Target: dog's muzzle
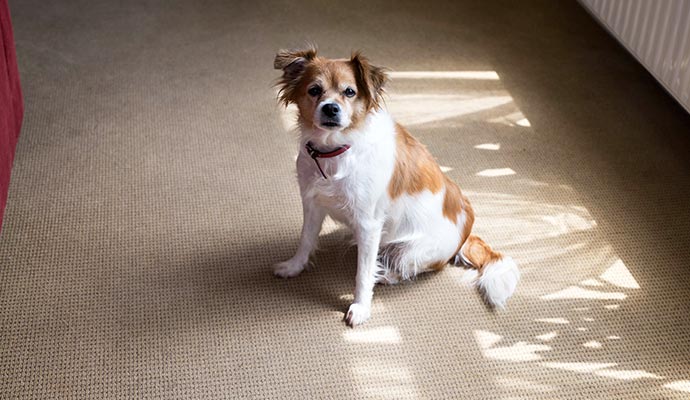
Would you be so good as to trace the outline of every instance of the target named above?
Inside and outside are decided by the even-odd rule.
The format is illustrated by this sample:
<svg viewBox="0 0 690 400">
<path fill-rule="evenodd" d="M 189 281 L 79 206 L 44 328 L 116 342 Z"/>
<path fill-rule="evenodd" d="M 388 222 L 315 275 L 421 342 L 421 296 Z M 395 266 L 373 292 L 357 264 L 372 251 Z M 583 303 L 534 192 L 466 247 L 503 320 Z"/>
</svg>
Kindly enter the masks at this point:
<svg viewBox="0 0 690 400">
<path fill-rule="evenodd" d="M 340 120 L 341 114 L 341 110 L 340 106 L 336 103 L 325 103 L 321 108 L 321 125 L 327 127 L 338 127 L 341 125 Z"/>
</svg>

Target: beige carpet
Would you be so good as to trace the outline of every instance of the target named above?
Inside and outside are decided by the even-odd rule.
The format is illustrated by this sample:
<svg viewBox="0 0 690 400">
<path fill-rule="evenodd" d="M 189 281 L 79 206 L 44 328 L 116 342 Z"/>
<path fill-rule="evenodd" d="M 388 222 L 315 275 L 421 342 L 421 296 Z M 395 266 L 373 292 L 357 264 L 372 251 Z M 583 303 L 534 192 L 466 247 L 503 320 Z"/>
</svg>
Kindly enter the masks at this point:
<svg viewBox="0 0 690 400">
<path fill-rule="evenodd" d="M 25 122 L 16 158 L 5 223 L 0 242 L 0 399 L 210 399 L 233 398 L 278 399 L 435 399 L 439 398 L 494 399 L 688 399 L 690 393 L 690 117 L 575 2 L 373 1 L 324 2 L 314 1 L 50 1 L 24 0 L 11 2 L 26 104 Z M 295 251 L 302 219 L 293 163 L 298 148 L 288 130 L 290 116 L 276 105 L 272 64 L 276 49 L 315 40 L 327 56 L 343 56 L 357 48 L 394 71 L 427 71 L 416 77 L 395 77 L 389 91 L 388 107 L 433 153 L 472 200 L 478 215 L 475 231 L 520 262 L 524 277 L 506 312 L 489 312 L 474 291 L 462 285 L 462 270 L 454 267 L 400 286 L 376 288 L 372 321 L 353 331 L 341 321 L 353 291 L 356 249 L 345 246 L 347 235 L 333 224 L 326 225 L 314 269 L 289 282 L 273 278 L 270 266 Z M 433 71 L 456 72 L 446 79 Z"/>
</svg>

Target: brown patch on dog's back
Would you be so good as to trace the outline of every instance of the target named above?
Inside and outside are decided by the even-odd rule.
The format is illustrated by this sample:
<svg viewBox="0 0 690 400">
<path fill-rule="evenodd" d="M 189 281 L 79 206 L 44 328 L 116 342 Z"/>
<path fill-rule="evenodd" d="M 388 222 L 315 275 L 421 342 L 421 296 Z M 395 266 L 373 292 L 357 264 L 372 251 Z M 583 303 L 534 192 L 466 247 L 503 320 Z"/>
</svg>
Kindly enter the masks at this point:
<svg viewBox="0 0 690 400">
<path fill-rule="evenodd" d="M 462 195 L 464 211 L 466 216 L 461 239 L 461 246 L 465 242 L 470 235 L 473 225 L 475 218 L 473 209 L 468 199 L 463 195 Z"/>
<path fill-rule="evenodd" d="M 450 220 L 456 225 L 458 222 L 458 214 L 464 213 L 465 218 L 461 233 L 460 240 L 454 254 L 455 255 L 459 252 L 462 246 L 470 235 L 474 220 L 474 214 L 473 209 L 467 197 L 463 195 L 459 187 L 451 179 L 446 176 L 444 176 L 446 184 L 446 192 L 444 198 L 443 211 L 444 217 Z"/>
<path fill-rule="evenodd" d="M 412 136 L 400 125 L 396 123 L 396 145 L 397 151 L 395 168 L 388 187 L 389 196 L 394 199 L 405 193 L 410 194 L 414 194 L 426 190 L 436 193 L 442 189 L 445 177 L 433 157 L 424 146 Z"/>
<path fill-rule="evenodd" d="M 445 180 L 446 190 L 444 198 L 443 213 L 446 218 L 457 224 L 458 215 L 464 211 L 465 213 L 465 218 L 461 240 L 461 244 L 469 237 L 474 221 L 474 214 L 473 209 L 467 197 L 463 195 L 459 187 L 451 179 L 444 175 Z"/>
<path fill-rule="evenodd" d="M 459 188 L 455 183 L 446 176 L 444 176 L 446 189 L 443 206 L 443 215 L 454 223 L 457 223 L 457 215 L 463 211 L 463 197 Z"/>
</svg>

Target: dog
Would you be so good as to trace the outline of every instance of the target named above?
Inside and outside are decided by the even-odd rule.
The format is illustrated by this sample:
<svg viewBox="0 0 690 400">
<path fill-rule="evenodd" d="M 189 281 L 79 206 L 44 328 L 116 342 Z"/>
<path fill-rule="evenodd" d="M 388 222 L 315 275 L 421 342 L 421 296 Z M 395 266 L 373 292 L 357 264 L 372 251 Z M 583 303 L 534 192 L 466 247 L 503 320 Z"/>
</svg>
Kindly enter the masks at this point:
<svg viewBox="0 0 690 400">
<path fill-rule="evenodd" d="M 520 275 L 517 265 L 512 259 L 493 250 L 480 238 L 470 234 L 475 219 L 472 206 L 456 184 L 444 174 L 429 151 L 383 108 L 383 96 L 388 77 L 385 69 L 373 65 L 359 52 L 353 52 L 349 59 L 331 59 L 319 56 L 314 46 L 303 49 L 278 51 L 273 67 L 283 72 L 277 83 L 279 101 L 284 105 L 297 105 L 300 149 L 296 164 L 303 209 L 303 224 L 298 249 L 293 257 L 274 266 L 275 275 L 285 278 L 295 277 L 305 269 L 316 246 L 323 221 L 327 215 L 351 229 L 357 246 L 357 267 L 354 299 L 343 319 L 352 328 L 370 319 L 374 284 L 394 284 L 428 271 L 440 271 L 447 264 L 463 264 L 475 270 L 475 283 L 489 305 L 502 308 L 515 290 Z"/>
</svg>

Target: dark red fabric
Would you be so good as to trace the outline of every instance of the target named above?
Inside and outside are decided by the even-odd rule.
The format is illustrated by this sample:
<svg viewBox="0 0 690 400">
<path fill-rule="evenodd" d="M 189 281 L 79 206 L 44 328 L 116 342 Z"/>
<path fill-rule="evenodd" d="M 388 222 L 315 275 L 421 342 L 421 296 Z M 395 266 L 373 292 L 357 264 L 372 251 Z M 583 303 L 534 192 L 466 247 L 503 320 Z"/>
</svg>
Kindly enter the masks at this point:
<svg viewBox="0 0 690 400">
<path fill-rule="evenodd" d="M 7 0 L 0 0 L 0 230 L 2 226 L 2 220 L 5 209 L 15 148 L 20 131 L 23 114 L 23 104 L 18 71 L 14 41 Z"/>
<path fill-rule="evenodd" d="M 304 145 L 309 155 L 313 158 L 332 158 L 337 156 L 341 154 L 351 148 L 348 144 L 341 146 L 334 150 L 330 152 L 321 152 L 314 148 L 310 141 Z"/>
</svg>

